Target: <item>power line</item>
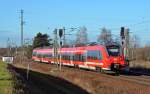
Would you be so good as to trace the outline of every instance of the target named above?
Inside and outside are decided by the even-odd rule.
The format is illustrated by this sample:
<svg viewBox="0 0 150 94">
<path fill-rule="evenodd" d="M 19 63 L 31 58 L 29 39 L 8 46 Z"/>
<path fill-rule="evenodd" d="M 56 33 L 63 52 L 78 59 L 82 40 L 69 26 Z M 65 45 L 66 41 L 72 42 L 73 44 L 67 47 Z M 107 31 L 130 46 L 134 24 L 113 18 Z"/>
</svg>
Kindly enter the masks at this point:
<svg viewBox="0 0 150 94">
<path fill-rule="evenodd" d="M 127 27 L 132 27 L 143 24 L 148 23 L 150 23 L 150 20 L 146 20 L 148 21 L 144 21 L 133 24 L 127 25 Z"/>
<path fill-rule="evenodd" d="M 137 23 L 126 25 L 123 27 L 128 27 L 129 28 L 137 26 L 143 24 L 150 23 L 150 20 L 144 20 L 146 21 L 142 21 Z M 120 26 L 119 28 L 117 27 L 115 28 L 109 28 L 109 30 L 120 30 Z M 99 28 L 100 30 L 104 28 Z"/>
</svg>

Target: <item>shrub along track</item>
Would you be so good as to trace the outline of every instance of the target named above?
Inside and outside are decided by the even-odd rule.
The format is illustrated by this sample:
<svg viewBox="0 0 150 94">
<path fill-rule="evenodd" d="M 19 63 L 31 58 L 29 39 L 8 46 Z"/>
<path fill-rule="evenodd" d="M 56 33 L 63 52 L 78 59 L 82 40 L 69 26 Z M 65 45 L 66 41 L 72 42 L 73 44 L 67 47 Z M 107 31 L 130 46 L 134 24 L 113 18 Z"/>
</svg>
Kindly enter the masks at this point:
<svg viewBox="0 0 150 94">
<path fill-rule="evenodd" d="M 145 83 L 147 83 L 150 81 L 146 82 L 147 80 L 145 82 L 141 82 L 142 79 L 142 81 L 146 78 L 150 78 L 145 76 L 140 76 L 140 75 L 135 77 L 135 75 L 125 76 L 127 75 L 116 76 L 108 75 L 104 73 L 97 73 L 92 71 L 88 71 L 72 68 L 64 67 L 63 66 L 61 71 L 58 71 L 56 65 L 46 64 L 40 63 L 36 63 L 32 62 L 31 64 L 30 62 L 31 68 L 31 70 L 46 74 L 50 76 L 57 77 L 64 79 L 76 85 L 77 85 L 90 93 L 95 94 L 131 94 L 149 94 L 150 90 L 150 85 Z M 25 68 L 27 67 L 27 63 L 22 63 L 24 64 L 15 64 L 15 66 Z M 30 75 L 33 75 L 31 74 L 30 73 L 29 78 L 31 79 Z M 41 78 L 37 75 L 37 77 Z M 37 83 L 39 82 L 38 80 Z M 55 83 L 58 84 L 60 83 Z M 56 79 L 55 77 L 54 79 Z M 79 92 L 78 94 L 80 94 Z M 137 80 L 138 79 L 140 80 Z"/>
</svg>

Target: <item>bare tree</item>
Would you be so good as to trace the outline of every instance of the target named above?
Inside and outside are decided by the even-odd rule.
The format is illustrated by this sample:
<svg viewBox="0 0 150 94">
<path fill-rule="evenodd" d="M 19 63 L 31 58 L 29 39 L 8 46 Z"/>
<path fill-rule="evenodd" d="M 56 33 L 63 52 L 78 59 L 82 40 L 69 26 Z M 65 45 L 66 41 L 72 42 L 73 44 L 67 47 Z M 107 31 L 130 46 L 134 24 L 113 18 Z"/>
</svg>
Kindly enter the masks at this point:
<svg viewBox="0 0 150 94">
<path fill-rule="evenodd" d="M 107 29 L 104 27 L 103 29 L 102 27 L 101 34 L 98 36 L 97 40 L 98 42 L 106 44 L 106 43 L 111 42 L 112 42 L 112 36 L 111 31 Z"/>
<path fill-rule="evenodd" d="M 140 40 L 138 36 L 136 35 L 132 35 L 134 36 L 130 36 L 129 40 L 130 38 L 129 43 L 129 49 L 130 47 L 129 52 L 129 56 L 130 58 L 128 59 L 133 60 L 143 60 L 144 58 L 144 49 L 140 48 Z"/>
<path fill-rule="evenodd" d="M 133 48 L 139 48 L 140 46 L 140 38 L 136 35 L 132 35 L 134 36 L 130 36 L 130 47 Z"/>
<path fill-rule="evenodd" d="M 150 47 L 150 41 L 148 41 L 145 46 L 146 47 Z"/>
<path fill-rule="evenodd" d="M 81 44 L 85 44 L 89 41 L 88 40 L 87 28 L 84 26 L 79 28 L 81 29 L 77 32 L 76 37 L 76 44 L 80 45 Z"/>
</svg>

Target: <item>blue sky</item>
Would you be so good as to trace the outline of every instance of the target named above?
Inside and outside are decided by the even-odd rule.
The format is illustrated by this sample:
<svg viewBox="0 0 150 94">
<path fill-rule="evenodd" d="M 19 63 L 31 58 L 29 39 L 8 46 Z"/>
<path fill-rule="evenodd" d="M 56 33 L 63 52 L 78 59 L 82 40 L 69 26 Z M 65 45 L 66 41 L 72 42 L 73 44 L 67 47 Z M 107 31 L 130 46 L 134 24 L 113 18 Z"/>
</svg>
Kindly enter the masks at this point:
<svg viewBox="0 0 150 94">
<path fill-rule="evenodd" d="M 97 36 L 100 32 L 100 28 L 105 27 L 109 29 L 111 29 L 112 33 L 116 35 L 119 35 L 120 30 L 119 30 L 121 26 L 126 26 L 129 28 L 132 35 L 137 35 L 140 39 L 141 44 L 144 45 L 150 42 L 150 0 L 0 0 L 0 33 L 0 47 L 5 47 L 8 37 L 13 41 L 19 45 L 20 43 L 20 25 L 19 27 L 20 21 L 20 13 L 19 15 L 20 9 L 24 9 L 24 17 L 25 21 L 24 30 L 24 34 L 25 38 L 33 38 L 36 34 L 37 32 L 48 33 L 51 37 L 52 35 L 52 31 L 56 28 L 60 28 L 64 26 L 67 28 L 73 27 L 86 26 L 88 30 L 89 38 L 91 41 L 95 41 Z M 142 24 L 137 24 L 140 23 L 143 22 Z"/>
</svg>

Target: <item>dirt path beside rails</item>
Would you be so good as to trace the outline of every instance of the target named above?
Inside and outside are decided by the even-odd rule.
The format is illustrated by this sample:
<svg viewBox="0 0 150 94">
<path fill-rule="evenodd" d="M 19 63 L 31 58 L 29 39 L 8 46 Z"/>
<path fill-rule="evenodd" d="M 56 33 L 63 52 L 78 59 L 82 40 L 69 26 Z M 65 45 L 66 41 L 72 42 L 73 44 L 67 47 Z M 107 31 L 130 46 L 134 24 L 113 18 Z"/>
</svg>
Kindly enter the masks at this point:
<svg viewBox="0 0 150 94">
<path fill-rule="evenodd" d="M 140 83 L 135 81 L 129 80 L 124 77 L 118 76 L 114 76 L 103 73 L 98 73 L 84 70 L 71 68 L 66 67 L 62 67 L 62 69 L 61 71 L 57 70 L 57 69 L 56 65 L 47 64 L 39 63 L 31 62 L 33 63 L 30 63 L 31 70 L 34 71 L 46 74 L 53 77 L 58 77 L 58 78 L 67 80 L 68 82 L 80 87 L 92 94 L 150 94 L 150 85 L 148 84 Z M 15 64 L 16 67 L 21 68 L 27 68 L 27 64 L 26 62 L 22 64 Z M 142 76 L 138 75 L 137 78 L 141 78 Z M 143 77 L 146 78 L 150 78 L 148 77 Z M 30 79 L 30 75 L 31 75 L 30 73 L 29 77 Z M 38 78 L 41 79 L 41 77 Z M 143 79 L 142 77 L 141 81 Z M 51 81 L 50 78 L 49 81 Z M 36 82 L 39 83 L 39 81 Z M 36 77 L 38 77 L 37 75 Z M 80 94 L 79 92 L 78 94 Z M 47 80 L 48 82 L 48 79 Z"/>
</svg>

